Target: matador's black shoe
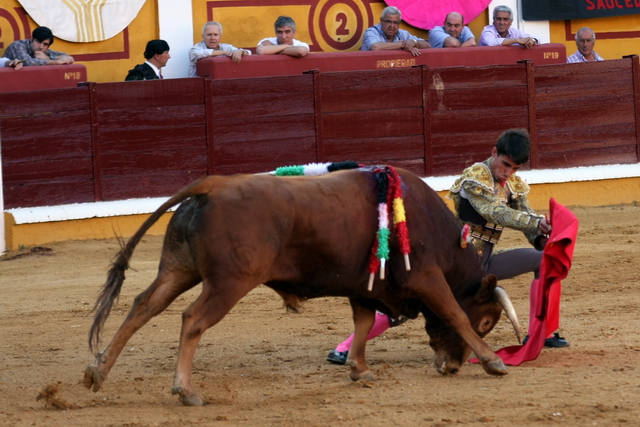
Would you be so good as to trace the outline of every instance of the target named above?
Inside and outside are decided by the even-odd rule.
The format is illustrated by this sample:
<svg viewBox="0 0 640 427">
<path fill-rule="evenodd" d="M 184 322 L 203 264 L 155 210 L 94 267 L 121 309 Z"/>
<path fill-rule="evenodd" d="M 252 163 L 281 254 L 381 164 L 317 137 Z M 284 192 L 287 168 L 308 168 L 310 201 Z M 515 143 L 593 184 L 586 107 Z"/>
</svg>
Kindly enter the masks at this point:
<svg viewBox="0 0 640 427">
<path fill-rule="evenodd" d="M 345 365 L 347 359 L 348 351 L 340 352 L 339 352 L 334 349 L 335 350 L 331 350 L 327 357 L 327 361 L 331 362 L 332 363 L 341 365 Z"/>
<path fill-rule="evenodd" d="M 546 338 L 544 346 L 551 348 L 562 348 L 570 346 L 570 343 L 564 338 L 559 336 L 559 333 L 554 333 L 554 337 Z M 523 340 L 523 346 L 528 341 L 529 337 L 527 334 Z"/>
</svg>

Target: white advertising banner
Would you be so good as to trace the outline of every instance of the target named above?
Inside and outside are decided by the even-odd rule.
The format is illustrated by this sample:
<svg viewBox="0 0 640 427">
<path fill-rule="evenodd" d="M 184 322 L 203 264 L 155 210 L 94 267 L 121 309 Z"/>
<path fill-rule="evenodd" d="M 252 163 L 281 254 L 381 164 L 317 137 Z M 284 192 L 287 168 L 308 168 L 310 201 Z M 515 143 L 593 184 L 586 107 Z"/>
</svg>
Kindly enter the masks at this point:
<svg viewBox="0 0 640 427">
<path fill-rule="evenodd" d="M 55 36 L 61 39 L 72 42 L 94 42 L 106 40 L 120 33 L 137 15 L 146 0 L 18 0 L 25 10 L 38 25 L 50 28 Z"/>
</svg>

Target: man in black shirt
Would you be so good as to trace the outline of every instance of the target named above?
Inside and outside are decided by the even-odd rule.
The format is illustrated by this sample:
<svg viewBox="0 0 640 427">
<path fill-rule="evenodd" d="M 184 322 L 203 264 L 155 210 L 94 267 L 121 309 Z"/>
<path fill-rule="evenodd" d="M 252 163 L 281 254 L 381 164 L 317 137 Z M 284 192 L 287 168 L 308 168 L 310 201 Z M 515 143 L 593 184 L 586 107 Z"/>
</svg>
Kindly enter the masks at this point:
<svg viewBox="0 0 640 427">
<path fill-rule="evenodd" d="M 134 69 L 130 70 L 124 81 L 147 80 L 162 79 L 161 68 L 164 67 L 170 58 L 169 50 L 169 46 L 166 41 L 157 39 L 159 40 L 152 40 L 148 42 L 144 53 L 145 63 L 137 65 Z"/>
</svg>

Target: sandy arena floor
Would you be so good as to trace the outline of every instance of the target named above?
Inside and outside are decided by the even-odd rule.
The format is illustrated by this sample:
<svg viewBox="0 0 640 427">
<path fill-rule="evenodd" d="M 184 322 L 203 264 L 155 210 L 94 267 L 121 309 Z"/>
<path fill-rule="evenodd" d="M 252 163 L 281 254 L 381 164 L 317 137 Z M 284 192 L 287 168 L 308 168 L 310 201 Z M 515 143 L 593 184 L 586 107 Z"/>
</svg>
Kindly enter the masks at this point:
<svg viewBox="0 0 640 427">
<path fill-rule="evenodd" d="M 347 300 L 326 298 L 306 302 L 303 314 L 286 314 L 278 295 L 262 286 L 242 300 L 222 322 L 207 332 L 196 354 L 193 377 L 208 405 L 198 408 L 183 407 L 170 393 L 176 356 L 181 312 L 194 298 L 200 287 L 182 296 L 130 340 L 100 392 L 94 393 L 82 387 L 83 369 L 94 360 L 86 344 L 91 310 L 111 258 L 119 248 L 115 240 L 69 241 L 35 249 L 8 253 L 1 259 L 0 340 L 0 426 L 306 426 L 445 426 L 454 425 L 535 426 L 539 425 L 596 426 L 640 425 L 640 268 L 637 264 L 640 246 L 640 208 L 636 205 L 590 208 L 572 207 L 581 224 L 572 271 L 563 284 L 561 332 L 572 344 L 567 349 L 545 349 L 537 360 L 510 369 L 505 377 L 488 376 L 479 366 L 466 364 L 456 376 L 441 377 L 431 365 L 432 351 L 428 346 L 422 317 L 390 330 L 367 346 L 368 361 L 376 379 L 370 383 L 349 381 L 346 368 L 325 362 L 326 353 L 352 331 L 350 309 Z M 135 296 L 149 285 L 157 267 L 162 238 L 149 236 L 138 246 L 118 305 L 108 321 L 104 338 L 108 341 L 122 321 Z M 528 288 L 531 277 L 503 281 L 526 328 L 528 313 Z M 485 340 L 495 349 L 517 343 L 509 323 L 505 317 Z M 526 246 L 526 241 L 517 232 L 509 231 L 499 247 Z"/>
</svg>

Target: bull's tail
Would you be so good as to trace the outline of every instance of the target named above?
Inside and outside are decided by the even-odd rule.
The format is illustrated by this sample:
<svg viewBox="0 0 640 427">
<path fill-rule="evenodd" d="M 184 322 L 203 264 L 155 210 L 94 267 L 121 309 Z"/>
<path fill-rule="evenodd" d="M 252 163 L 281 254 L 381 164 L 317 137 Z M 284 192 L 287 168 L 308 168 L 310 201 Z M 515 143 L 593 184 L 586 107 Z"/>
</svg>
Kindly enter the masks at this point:
<svg viewBox="0 0 640 427">
<path fill-rule="evenodd" d="M 207 177 L 192 183 L 181 190 L 160 206 L 153 214 L 148 217 L 126 244 L 120 239 L 121 249 L 114 259 L 108 273 L 106 281 L 100 293 L 93 309 L 95 313 L 94 320 L 89 333 L 89 347 L 92 352 L 98 348 L 103 327 L 110 313 L 115 301 L 119 296 L 125 276 L 125 272 L 129 267 L 129 261 L 138 243 L 151 226 L 168 210 L 191 197 L 208 193 L 213 187 L 216 177 Z"/>
</svg>

